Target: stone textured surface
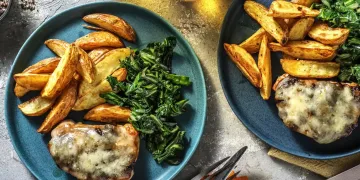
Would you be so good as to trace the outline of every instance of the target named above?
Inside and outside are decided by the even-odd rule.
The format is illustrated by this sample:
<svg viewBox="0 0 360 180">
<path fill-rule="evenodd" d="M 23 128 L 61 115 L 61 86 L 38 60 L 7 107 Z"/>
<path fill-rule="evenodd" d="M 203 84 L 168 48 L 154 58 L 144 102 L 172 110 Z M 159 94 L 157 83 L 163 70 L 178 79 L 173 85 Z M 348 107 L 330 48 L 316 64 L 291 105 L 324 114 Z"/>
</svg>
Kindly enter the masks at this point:
<svg viewBox="0 0 360 180">
<path fill-rule="evenodd" d="M 205 130 L 200 144 L 197 150 L 187 166 L 178 176 L 176 179 L 183 179 L 194 167 L 203 167 L 223 157 L 231 155 L 238 149 L 245 145 L 249 146 L 249 149 L 238 164 L 237 169 L 241 170 L 241 175 L 246 175 L 252 179 L 274 179 L 278 180 L 295 179 L 301 180 L 310 179 L 322 179 L 322 178 L 310 172 L 300 168 L 275 159 L 270 158 L 267 154 L 269 147 L 248 131 L 236 117 L 229 106 L 222 91 L 217 70 L 217 46 L 220 30 L 221 22 L 232 0 L 196 0 L 193 2 L 184 2 L 180 0 L 124 0 L 123 2 L 133 3 L 147 8 L 161 15 L 181 31 L 193 47 L 201 62 L 205 76 L 207 85 L 208 101 L 208 111 Z M 79 0 L 37 0 L 34 12 L 21 10 L 18 0 L 15 0 L 8 15 L 0 24 L 0 120 L 0 179 L 15 179 L 19 180 L 32 179 L 33 177 L 21 163 L 12 146 L 6 129 L 3 111 L 4 106 L 5 83 L 8 77 L 8 73 L 15 57 L 19 49 L 30 34 L 42 23 L 55 14 L 71 7 L 93 1 Z"/>
</svg>

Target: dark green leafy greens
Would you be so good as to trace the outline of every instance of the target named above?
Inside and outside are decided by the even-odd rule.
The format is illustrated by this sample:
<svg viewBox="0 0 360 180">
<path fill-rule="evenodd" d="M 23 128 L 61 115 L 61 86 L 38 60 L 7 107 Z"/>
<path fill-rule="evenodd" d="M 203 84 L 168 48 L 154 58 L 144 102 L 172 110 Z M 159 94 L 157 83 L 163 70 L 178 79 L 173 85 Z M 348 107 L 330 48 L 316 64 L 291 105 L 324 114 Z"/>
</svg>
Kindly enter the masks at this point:
<svg viewBox="0 0 360 180">
<path fill-rule="evenodd" d="M 360 0 L 321 0 L 322 4 L 313 4 L 313 8 L 320 9 L 320 13 L 317 18 L 328 23 L 331 27 L 341 27 L 350 29 L 350 33 L 348 38 L 346 42 L 339 48 L 337 56 L 335 60 L 341 64 L 341 71 L 338 77 L 341 81 L 354 81 L 360 83 Z"/>
<path fill-rule="evenodd" d="M 183 113 L 188 100 L 182 99 L 180 90 L 183 86 L 187 86 L 191 84 L 189 77 L 173 74 L 171 72 L 171 63 L 174 49 L 176 45 L 176 39 L 173 37 L 168 37 L 163 42 L 157 43 L 149 43 L 146 48 L 139 51 L 134 50 L 131 56 L 121 62 L 121 67 L 126 68 L 127 72 L 126 82 L 118 82 L 116 78 L 110 76 L 106 78 L 114 91 L 112 92 L 101 94 L 101 97 L 105 99 L 107 103 L 113 104 L 121 106 L 130 107 L 132 112 L 129 120 L 136 130 L 140 132 L 141 137 L 145 139 L 147 149 L 151 152 L 155 160 L 159 163 L 166 162 L 170 164 L 178 164 L 181 160 L 181 155 L 184 149 L 184 140 L 185 131 L 180 130 L 179 126 L 173 118 Z"/>
</svg>

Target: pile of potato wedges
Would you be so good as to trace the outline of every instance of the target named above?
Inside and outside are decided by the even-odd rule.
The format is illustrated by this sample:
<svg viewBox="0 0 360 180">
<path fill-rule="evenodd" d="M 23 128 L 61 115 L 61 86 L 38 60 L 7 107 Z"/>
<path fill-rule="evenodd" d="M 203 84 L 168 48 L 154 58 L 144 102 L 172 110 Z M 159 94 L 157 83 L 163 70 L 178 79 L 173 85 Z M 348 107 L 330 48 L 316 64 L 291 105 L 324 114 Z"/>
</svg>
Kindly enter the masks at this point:
<svg viewBox="0 0 360 180">
<path fill-rule="evenodd" d="M 48 133 L 60 122 L 66 118 L 71 110 L 76 111 L 89 110 L 83 119 L 108 123 L 127 122 L 131 112 L 128 108 L 107 104 L 99 95 L 102 93 L 113 91 L 106 78 L 110 75 L 117 78 L 118 81 L 125 81 L 127 72 L 125 68 L 120 68 L 120 61 L 131 55 L 131 50 L 125 46 L 121 38 L 131 42 L 136 42 L 136 34 L 133 28 L 124 20 L 114 15 L 97 13 L 87 15 L 82 20 L 93 25 L 84 25 L 84 27 L 95 31 L 88 34 L 70 43 L 57 39 L 50 39 L 45 41 L 45 45 L 57 55 L 57 57 L 51 57 L 40 61 L 27 68 L 21 73 L 16 74 L 12 77 L 17 81 L 14 90 L 15 95 L 20 98 L 30 91 L 40 91 L 40 95 L 22 103 L 17 107 L 27 116 L 40 116 L 50 111 L 38 131 L 40 133 Z"/>
<path fill-rule="evenodd" d="M 284 71 L 293 76 L 301 78 L 320 78 L 320 79 L 336 77 L 340 71 L 340 65 L 333 61 L 338 47 L 345 42 L 349 34 L 349 29 L 343 28 L 333 28 L 328 26 L 327 23 L 315 21 L 316 16 L 321 12 L 310 8 L 312 4 L 318 2 L 318 0 L 291 0 L 291 2 L 283 0 L 274 0 L 268 8 L 254 1 L 246 0 L 244 4 L 245 12 L 256 21 L 260 24 L 261 28 L 246 40 L 239 44 L 224 44 L 225 51 L 243 74 L 254 86 L 260 88 L 260 93 L 263 99 L 268 100 L 271 94 L 272 81 L 271 52 L 281 52 L 283 56 L 280 63 Z M 256 63 L 252 55 L 254 53 L 258 53 L 258 62 Z"/>
</svg>

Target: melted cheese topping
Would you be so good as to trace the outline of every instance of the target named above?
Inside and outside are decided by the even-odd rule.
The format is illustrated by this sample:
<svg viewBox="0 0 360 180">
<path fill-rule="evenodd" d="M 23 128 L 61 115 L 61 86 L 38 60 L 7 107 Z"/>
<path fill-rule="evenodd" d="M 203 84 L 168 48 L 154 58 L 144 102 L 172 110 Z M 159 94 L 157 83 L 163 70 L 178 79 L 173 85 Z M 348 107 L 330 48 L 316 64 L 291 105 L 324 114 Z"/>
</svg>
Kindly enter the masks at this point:
<svg viewBox="0 0 360 180">
<path fill-rule="evenodd" d="M 66 171 L 80 179 L 130 179 L 132 175 L 133 165 L 137 157 L 138 149 L 138 135 L 135 136 L 129 133 L 124 126 L 118 126 L 106 125 L 101 128 L 86 127 L 86 125 L 82 125 L 81 127 L 76 127 L 58 134 L 52 133 L 53 137 L 49 143 L 50 152 L 59 166 Z"/>
<path fill-rule="evenodd" d="M 330 143 L 350 133 L 353 127 L 357 122 L 359 115 L 359 103 L 355 100 L 351 90 L 348 86 L 340 86 L 336 84 L 324 81 L 318 81 L 310 83 L 306 83 L 305 81 L 296 81 L 294 84 L 282 85 L 277 89 L 275 98 L 281 101 L 277 104 L 279 111 L 279 115 L 283 120 L 286 125 L 299 132 L 315 139 L 319 143 Z"/>
</svg>

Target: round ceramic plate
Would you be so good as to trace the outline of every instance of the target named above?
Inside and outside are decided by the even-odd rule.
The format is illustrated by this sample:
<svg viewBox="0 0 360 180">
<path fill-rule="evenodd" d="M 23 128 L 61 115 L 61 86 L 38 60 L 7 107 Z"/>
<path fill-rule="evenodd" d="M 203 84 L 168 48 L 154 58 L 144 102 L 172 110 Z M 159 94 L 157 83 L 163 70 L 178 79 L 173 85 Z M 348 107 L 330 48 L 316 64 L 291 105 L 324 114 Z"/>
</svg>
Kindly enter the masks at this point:
<svg viewBox="0 0 360 180">
<path fill-rule="evenodd" d="M 289 129 L 284 125 L 278 115 L 278 111 L 274 99 L 274 92 L 268 101 L 263 100 L 260 95 L 258 89 L 251 85 L 234 64 L 227 56 L 223 47 L 223 43 L 239 44 L 253 34 L 260 27 L 257 22 L 247 15 L 243 8 L 244 1 L 234 0 L 225 17 L 222 27 L 221 35 L 218 48 L 218 69 L 221 82 L 225 95 L 230 105 L 237 116 L 248 129 L 268 144 L 283 151 L 299 156 L 316 159 L 329 159 L 341 157 L 353 154 L 360 151 L 360 128 L 355 129 L 351 135 L 347 137 L 330 144 L 322 145 L 307 137 Z M 277 53 L 272 53 L 272 62 L 273 82 L 275 82 L 276 78 L 284 73 L 279 62 L 281 56 Z M 268 7 L 272 2 L 268 0 L 258 0 L 256 1 Z"/>
<path fill-rule="evenodd" d="M 52 38 L 62 39 L 68 42 L 72 42 L 91 31 L 82 27 L 83 22 L 82 16 L 92 13 L 107 13 L 116 15 L 126 20 L 134 28 L 137 33 L 137 44 L 124 43 L 128 46 L 136 48 L 146 46 L 148 43 L 161 41 L 168 36 L 174 36 L 178 39 L 173 59 L 173 72 L 184 75 L 189 76 L 193 83 L 190 87 L 184 89 L 183 92 L 184 97 L 190 100 L 190 105 L 185 113 L 179 117 L 179 123 L 182 129 L 186 130 L 186 136 L 188 143 L 183 160 L 179 165 L 171 166 L 164 164 L 157 164 L 152 158 L 151 154 L 146 150 L 143 141 L 141 144 L 141 148 L 139 157 L 135 167 L 135 172 L 134 179 L 171 179 L 183 168 L 195 150 L 200 140 L 203 130 L 206 113 L 206 92 L 204 78 L 200 64 L 194 52 L 189 44 L 179 32 L 171 25 L 159 16 L 145 9 L 134 5 L 112 2 L 103 2 L 83 5 L 65 11 L 55 16 L 40 26 L 27 40 L 19 52 L 12 67 L 7 85 L 5 104 L 5 115 L 10 136 L 15 149 L 23 162 L 36 178 L 41 179 L 74 179 L 71 175 L 67 174 L 57 167 L 46 147 L 51 135 L 42 135 L 36 132 L 37 129 L 41 124 L 46 116 L 36 117 L 26 117 L 18 110 L 17 105 L 25 101 L 38 94 L 38 92 L 31 93 L 20 99 L 15 96 L 13 91 L 14 85 L 13 74 L 22 72 L 25 68 L 34 63 L 45 58 L 55 56 L 44 44 L 45 40 Z M 80 122 L 85 112 L 73 113 L 69 113 L 69 118 Z"/>
</svg>

